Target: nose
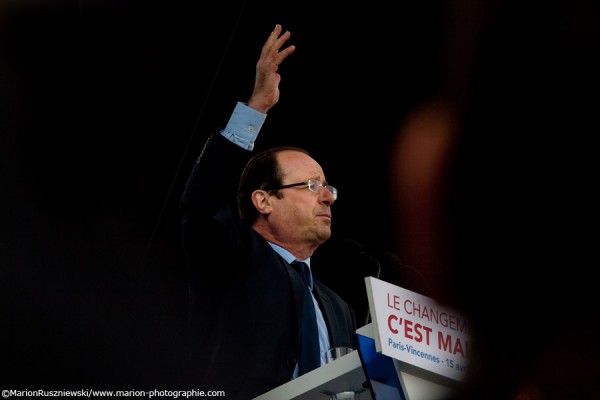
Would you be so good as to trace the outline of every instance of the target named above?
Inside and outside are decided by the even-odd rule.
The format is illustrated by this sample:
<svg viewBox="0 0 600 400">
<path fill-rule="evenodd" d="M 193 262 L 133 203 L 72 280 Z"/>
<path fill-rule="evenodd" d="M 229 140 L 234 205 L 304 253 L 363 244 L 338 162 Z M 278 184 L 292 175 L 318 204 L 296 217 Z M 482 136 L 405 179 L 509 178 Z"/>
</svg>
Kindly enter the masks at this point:
<svg viewBox="0 0 600 400">
<path fill-rule="evenodd" d="M 332 192 L 326 187 L 325 187 L 320 191 L 320 196 L 324 204 L 330 205 L 334 203 L 335 199 Z"/>
</svg>

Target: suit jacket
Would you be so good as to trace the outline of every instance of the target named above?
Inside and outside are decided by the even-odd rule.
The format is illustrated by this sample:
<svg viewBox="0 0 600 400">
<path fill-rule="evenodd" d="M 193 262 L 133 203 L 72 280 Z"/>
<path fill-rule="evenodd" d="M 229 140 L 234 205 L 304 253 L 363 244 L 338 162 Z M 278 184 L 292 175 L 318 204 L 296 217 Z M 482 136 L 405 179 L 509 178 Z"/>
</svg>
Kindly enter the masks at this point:
<svg viewBox="0 0 600 400">
<path fill-rule="evenodd" d="M 190 343 L 193 387 L 202 390 L 224 390 L 227 398 L 249 399 L 262 394 L 290 380 L 300 353 L 300 331 L 304 291 L 302 279 L 271 247 L 257 232 L 239 219 L 235 191 L 240 174 L 251 153 L 237 146 L 216 133 L 208 140 L 189 177 L 180 203 L 182 214 L 182 237 L 189 273 L 190 307 L 189 311 Z M 318 280 L 314 279 L 314 293 L 320 305 L 328 329 L 331 346 L 355 346 L 356 323 L 354 314 L 349 304 Z"/>
</svg>

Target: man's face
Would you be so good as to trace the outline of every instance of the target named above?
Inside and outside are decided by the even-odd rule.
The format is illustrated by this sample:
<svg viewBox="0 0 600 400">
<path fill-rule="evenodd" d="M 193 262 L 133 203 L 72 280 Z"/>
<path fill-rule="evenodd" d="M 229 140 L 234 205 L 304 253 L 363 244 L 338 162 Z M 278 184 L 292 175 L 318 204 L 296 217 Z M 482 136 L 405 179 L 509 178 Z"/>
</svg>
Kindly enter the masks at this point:
<svg viewBox="0 0 600 400">
<path fill-rule="evenodd" d="M 304 243 L 319 246 L 331 236 L 331 206 L 335 200 L 333 195 L 326 187 L 318 192 L 310 191 L 307 184 L 279 190 L 279 198 L 275 194 L 271 194 L 272 211 L 268 218 L 271 231 L 283 243 Z M 324 184 L 326 183 L 324 172 L 319 164 L 309 156 L 301 152 L 288 150 L 278 153 L 278 160 L 282 174 L 281 186 L 303 182 L 307 183 L 309 179 L 315 179 Z"/>
</svg>

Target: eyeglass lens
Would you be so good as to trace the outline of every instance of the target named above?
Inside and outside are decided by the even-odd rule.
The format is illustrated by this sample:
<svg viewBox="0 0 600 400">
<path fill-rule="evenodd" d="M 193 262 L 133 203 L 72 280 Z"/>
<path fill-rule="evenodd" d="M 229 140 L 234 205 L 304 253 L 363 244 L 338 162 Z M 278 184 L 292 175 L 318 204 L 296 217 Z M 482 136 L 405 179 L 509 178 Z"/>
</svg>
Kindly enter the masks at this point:
<svg viewBox="0 0 600 400">
<path fill-rule="evenodd" d="M 308 182 L 308 186 L 309 190 L 318 193 L 325 188 L 326 188 L 330 191 L 334 198 L 335 199 L 337 199 L 337 189 L 330 185 L 325 185 L 323 184 L 319 181 L 315 179 L 310 179 Z"/>
</svg>

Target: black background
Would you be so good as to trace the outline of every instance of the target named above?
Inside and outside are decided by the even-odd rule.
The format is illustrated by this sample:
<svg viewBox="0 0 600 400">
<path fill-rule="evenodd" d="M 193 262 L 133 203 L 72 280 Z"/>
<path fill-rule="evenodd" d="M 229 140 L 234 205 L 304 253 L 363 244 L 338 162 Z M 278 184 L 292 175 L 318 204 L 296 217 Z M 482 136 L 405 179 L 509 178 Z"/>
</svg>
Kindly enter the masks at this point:
<svg viewBox="0 0 600 400">
<path fill-rule="evenodd" d="M 393 125 L 415 89 L 415 63 L 397 63 L 415 44 L 408 36 L 419 36 L 419 44 L 433 34 L 424 25 L 416 32 L 386 20 L 380 11 L 361 8 L 324 9 L 316 2 L 287 3 L 284 7 L 273 2 L 120 2 L 82 1 L 6 6 L 3 33 L 5 46 L 4 117 L 8 122 L 7 177 L 14 179 L 7 237 L 11 268 L 8 273 L 10 316 L 7 329 L 15 356 L 8 365 L 18 383 L 70 385 L 80 380 L 101 385 L 154 383 L 154 379 L 176 380 L 185 340 L 185 287 L 177 202 L 186 176 L 208 133 L 225 123 L 237 100 L 246 101 L 252 89 L 254 70 L 262 44 L 277 22 L 290 32 L 297 51 L 282 67 L 281 102 L 272 112 L 257 147 L 288 143 L 306 147 L 322 162 L 330 182 L 335 182 L 341 193 L 336 212 L 336 229 L 362 242 L 385 243 L 390 218 L 380 207 L 386 202 L 384 164 Z M 391 35 L 400 39 L 391 45 L 385 37 Z"/>
<path fill-rule="evenodd" d="M 441 95 L 463 106 L 464 127 L 454 164 L 448 209 L 454 224 L 455 268 L 448 281 L 474 316 L 499 298 L 502 305 L 486 310 L 481 326 L 512 316 L 516 325 L 541 326 L 562 313 L 584 315 L 591 301 L 587 266 L 592 246 L 585 227 L 592 224 L 592 188 L 596 186 L 594 141 L 598 131 L 598 10 L 593 1 L 555 2 L 541 7 L 531 2 L 463 2 L 459 6 L 442 1 L 388 3 L 375 1 L 353 5 L 347 2 L 141 1 L 89 1 L 9 2 L 1 5 L 1 138 L 3 299 L 7 313 L 1 330 L 7 334 L 6 387 L 59 388 L 86 385 L 105 388 L 178 387 L 184 371 L 186 293 L 177 204 L 186 177 L 208 134 L 225 123 L 236 102 L 249 98 L 260 48 L 277 22 L 291 32 L 296 51 L 282 66 L 281 101 L 270 113 L 256 149 L 282 143 L 308 148 L 341 194 L 334 208 L 334 236 L 356 240 L 373 253 L 396 250 L 389 180 L 390 149 L 399 126 L 409 111 L 432 95 Z M 514 317 L 508 305 L 536 311 Z M 565 284 L 570 309 L 556 296 Z"/>
</svg>

